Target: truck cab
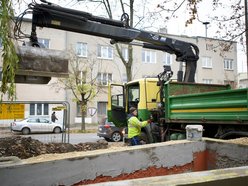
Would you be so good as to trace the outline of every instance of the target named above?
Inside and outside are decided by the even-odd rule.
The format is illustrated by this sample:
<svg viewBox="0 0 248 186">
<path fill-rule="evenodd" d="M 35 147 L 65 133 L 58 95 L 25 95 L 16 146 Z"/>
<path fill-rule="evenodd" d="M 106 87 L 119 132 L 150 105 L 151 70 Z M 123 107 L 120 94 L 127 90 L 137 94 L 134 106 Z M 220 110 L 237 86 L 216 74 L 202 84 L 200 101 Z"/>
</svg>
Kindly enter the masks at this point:
<svg viewBox="0 0 248 186">
<path fill-rule="evenodd" d="M 108 116 L 109 120 L 113 122 L 118 126 L 127 126 L 127 119 L 128 111 L 130 107 L 136 107 L 138 110 L 138 120 L 143 121 L 149 119 L 151 114 L 151 110 L 155 110 L 160 102 L 160 95 L 159 86 L 157 86 L 158 78 L 145 78 L 141 79 L 138 79 L 127 83 L 123 85 L 119 84 L 109 84 L 108 91 L 109 92 L 108 99 Z"/>
</svg>

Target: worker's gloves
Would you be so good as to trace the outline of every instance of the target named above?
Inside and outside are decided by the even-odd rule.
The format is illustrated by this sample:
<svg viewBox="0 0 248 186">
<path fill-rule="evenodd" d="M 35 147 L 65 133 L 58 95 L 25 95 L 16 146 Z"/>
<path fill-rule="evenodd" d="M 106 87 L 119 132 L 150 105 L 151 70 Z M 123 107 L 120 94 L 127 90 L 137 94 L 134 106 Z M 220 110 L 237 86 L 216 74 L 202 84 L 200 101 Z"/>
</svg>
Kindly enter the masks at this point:
<svg viewBox="0 0 248 186">
<path fill-rule="evenodd" d="M 151 124 L 153 122 L 151 121 L 153 120 L 149 119 L 147 120 L 148 124 Z"/>
<path fill-rule="evenodd" d="M 147 121 L 150 125 L 153 121 L 153 117 L 154 116 L 150 115 L 150 119 L 147 120 Z"/>
</svg>

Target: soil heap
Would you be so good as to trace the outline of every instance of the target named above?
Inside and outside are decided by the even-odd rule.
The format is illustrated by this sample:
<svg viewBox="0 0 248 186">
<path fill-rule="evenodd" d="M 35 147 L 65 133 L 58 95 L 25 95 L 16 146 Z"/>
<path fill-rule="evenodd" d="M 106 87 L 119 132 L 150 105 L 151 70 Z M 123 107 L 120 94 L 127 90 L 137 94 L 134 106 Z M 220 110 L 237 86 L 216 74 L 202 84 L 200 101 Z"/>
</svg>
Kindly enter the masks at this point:
<svg viewBox="0 0 248 186">
<path fill-rule="evenodd" d="M 62 153 L 77 151 L 90 151 L 100 149 L 104 149 L 108 148 L 108 143 L 104 140 L 100 140 L 96 142 L 91 142 L 75 144 L 75 145 L 67 143 L 43 143 L 38 140 L 34 139 L 30 137 L 13 136 L 11 137 L 0 138 L 0 157 L 15 156 L 21 159 L 26 159 L 32 157 L 38 156 L 43 154 Z"/>
</svg>

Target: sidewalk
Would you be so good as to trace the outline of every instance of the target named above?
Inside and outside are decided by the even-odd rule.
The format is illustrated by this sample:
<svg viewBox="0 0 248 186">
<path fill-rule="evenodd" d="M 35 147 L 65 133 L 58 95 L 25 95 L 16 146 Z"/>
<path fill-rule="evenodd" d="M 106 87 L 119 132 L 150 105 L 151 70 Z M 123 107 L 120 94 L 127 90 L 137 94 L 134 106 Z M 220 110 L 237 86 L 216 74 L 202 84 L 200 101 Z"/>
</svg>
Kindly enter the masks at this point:
<svg viewBox="0 0 248 186">
<path fill-rule="evenodd" d="M 12 133 L 10 129 L 10 127 L 2 127 L 4 126 L 0 127 L 0 138 L 8 137 L 12 135 Z"/>
<path fill-rule="evenodd" d="M 86 130 L 97 130 L 98 129 L 98 125 L 97 124 L 87 123 L 85 125 Z M 81 128 L 81 123 L 75 123 L 77 124 L 72 124 L 70 125 L 70 129 L 76 129 L 80 130 Z"/>
<path fill-rule="evenodd" d="M 13 133 L 11 131 L 10 126 L 4 125 L 0 125 L 0 138 L 11 136 Z M 85 129 L 89 131 L 97 131 L 98 129 L 98 125 L 96 124 L 92 124 L 88 123 L 85 125 Z M 81 130 L 81 123 L 77 123 L 79 124 L 71 124 L 70 126 L 70 130 Z"/>
</svg>

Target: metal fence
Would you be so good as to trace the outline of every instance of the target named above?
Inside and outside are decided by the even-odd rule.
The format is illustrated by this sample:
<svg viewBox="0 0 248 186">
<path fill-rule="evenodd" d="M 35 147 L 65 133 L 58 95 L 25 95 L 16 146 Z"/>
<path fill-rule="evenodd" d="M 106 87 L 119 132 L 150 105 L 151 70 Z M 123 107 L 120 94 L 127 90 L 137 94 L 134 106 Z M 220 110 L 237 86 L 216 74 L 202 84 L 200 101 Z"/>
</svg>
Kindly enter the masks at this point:
<svg viewBox="0 0 248 186">
<path fill-rule="evenodd" d="M 23 101 L 19 102 L 0 102 L 0 139 L 8 137 L 21 135 L 23 137 L 30 137 L 38 140 L 44 143 L 65 143 L 69 142 L 69 134 L 65 126 L 68 126 L 69 120 L 70 107 L 69 103 L 61 101 L 47 101 L 43 102 L 39 101 Z M 61 133 L 46 133 L 43 131 L 47 131 L 47 127 L 52 127 L 48 125 L 44 125 L 39 126 L 42 133 L 37 133 L 37 132 L 33 134 L 23 135 L 22 132 L 13 132 L 11 129 L 11 125 L 15 122 L 17 122 L 25 118 L 37 118 L 41 124 L 41 120 L 46 120 L 48 124 L 48 123 L 52 124 L 50 118 L 50 113 L 55 110 L 58 115 L 59 120 L 54 123 L 59 123 L 62 125 L 60 128 L 65 131 Z M 46 113 L 42 113 L 44 111 L 36 112 L 44 108 L 45 104 L 47 109 Z M 35 112 L 31 116 L 32 108 Z"/>
<path fill-rule="evenodd" d="M 11 129 L 12 128 L 4 126 L 6 127 L 1 126 L 0 129 L 0 141 L 2 137 L 3 138 L 19 136 L 27 138 L 30 137 L 33 139 L 39 140 L 40 141 L 44 143 L 67 143 L 69 140 L 69 136 L 68 131 L 63 131 L 65 132 L 56 134 L 54 133 L 35 133 L 27 135 L 23 135 L 21 132 L 17 132 L 11 131 Z"/>
</svg>

